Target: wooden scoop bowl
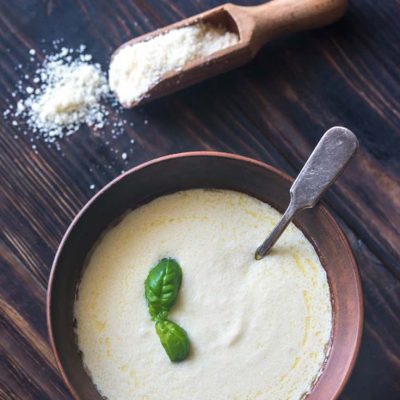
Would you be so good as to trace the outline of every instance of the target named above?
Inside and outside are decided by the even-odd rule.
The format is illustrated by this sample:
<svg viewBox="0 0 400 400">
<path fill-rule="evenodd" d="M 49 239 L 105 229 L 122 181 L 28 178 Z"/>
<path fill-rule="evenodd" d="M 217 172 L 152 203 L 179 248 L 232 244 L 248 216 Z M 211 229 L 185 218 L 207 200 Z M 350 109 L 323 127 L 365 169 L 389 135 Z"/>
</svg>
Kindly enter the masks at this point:
<svg viewBox="0 0 400 400">
<path fill-rule="evenodd" d="M 239 36 L 239 42 L 235 45 L 212 54 L 205 58 L 197 59 L 187 64 L 179 71 L 172 71 L 165 75 L 160 82 L 154 85 L 140 101 L 132 104 L 122 104 L 127 108 L 135 106 L 172 93 L 211 77 L 238 67 L 250 61 L 265 43 L 280 36 L 290 33 L 325 26 L 339 19 L 345 12 L 347 5 L 347 0 L 274 0 L 257 6 L 239 6 L 228 3 L 128 41 L 121 46 L 115 51 L 113 57 L 123 47 L 147 40 L 171 30 L 201 22 L 223 27 Z"/>
</svg>

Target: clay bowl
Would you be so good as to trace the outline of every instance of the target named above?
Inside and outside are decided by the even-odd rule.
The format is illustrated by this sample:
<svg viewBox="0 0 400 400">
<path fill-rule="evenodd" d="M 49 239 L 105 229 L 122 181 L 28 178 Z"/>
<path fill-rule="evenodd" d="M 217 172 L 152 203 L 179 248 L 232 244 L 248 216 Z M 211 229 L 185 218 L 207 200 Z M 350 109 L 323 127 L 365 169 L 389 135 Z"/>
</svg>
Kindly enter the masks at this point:
<svg viewBox="0 0 400 400">
<path fill-rule="evenodd" d="M 89 201 L 74 219 L 61 242 L 52 267 L 47 296 L 47 317 L 50 339 L 58 366 L 69 389 L 77 399 L 102 399 L 85 371 L 75 340 L 73 310 L 75 294 L 85 260 L 92 247 L 103 231 L 127 210 L 132 209 L 162 195 L 180 190 L 194 188 L 213 188 L 230 189 L 246 193 L 270 204 L 282 213 L 289 202 L 289 189 L 292 179 L 278 170 L 261 162 L 235 155 L 211 152 L 195 152 L 167 156 L 143 164 L 125 173 L 106 186 Z M 349 377 L 357 356 L 361 338 L 363 318 L 363 302 L 361 284 L 357 266 L 347 239 L 329 212 L 321 204 L 313 209 L 302 212 L 295 222 L 314 246 L 327 273 L 332 295 L 334 322 L 330 352 L 323 371 L 306 400 L 332 400 L 338 397 Z"/>
</svg>

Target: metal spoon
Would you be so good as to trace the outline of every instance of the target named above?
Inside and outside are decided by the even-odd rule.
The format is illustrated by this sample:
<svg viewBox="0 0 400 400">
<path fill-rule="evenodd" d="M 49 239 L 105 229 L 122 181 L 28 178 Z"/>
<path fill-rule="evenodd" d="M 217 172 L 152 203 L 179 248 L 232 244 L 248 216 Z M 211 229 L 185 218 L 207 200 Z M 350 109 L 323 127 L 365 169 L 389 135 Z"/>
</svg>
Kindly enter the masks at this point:
<svg viewBox="0 0 400 400">
<path fill-rule="evenodd" d="M 324 134 L 300 172 L 290 189 L 290 195 L 291 199 L 289 205 L 278 224 L 266 240 L 257 249 L 255 253 L 255 259 L 260 260 L 268 254 L 271 249 L 298 211 L 315 206 L 321 196 L 342 172 L 358 148 L 358 141 L 355 135 L 349 130 L 343 127 L 333 127 Z"/>
</svg>

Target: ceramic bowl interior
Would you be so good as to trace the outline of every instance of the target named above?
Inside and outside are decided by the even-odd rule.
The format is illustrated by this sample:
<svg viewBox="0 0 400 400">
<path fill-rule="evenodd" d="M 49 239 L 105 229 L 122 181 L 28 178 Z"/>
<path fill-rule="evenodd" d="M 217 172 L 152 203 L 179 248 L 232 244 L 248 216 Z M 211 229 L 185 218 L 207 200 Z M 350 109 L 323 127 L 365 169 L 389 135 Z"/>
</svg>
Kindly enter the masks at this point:
<svg viewBox="0 0 400 400">
<path fill-rule="evenodd" d="M 73 308 L 76 291 L 85 261 L 94 244 L 105 230 L 128 210 L 133 209 L 159 196 L 181 190 L 193 188 L 212 188 L 229 189 L 246 193 L 270 204 L 282 213 L 289 202 L 289 189 L 292 180 L 286 175 L 272 167 L 257 161 L 239 156 L 220 153 L 197 152 L 174 155 L 151 161 L 129 171 L 112 182 L 103 189 L 84 207 L 71 224 L 60 245 L 53 264 L 48 290 L 47 305 L 47 315 L 50 338 L 59 368 L 68 387 L 77 399 L 102 399 L 85 370 L 76 343 L 74 329 Z M 314 246 L 327 273 L 332 297 L 334 323 L 330 351 L 323 371 L 306 400 L 332 400 L 337 398 L 344 386 L 354 365 L 360 343 L 363 317 L 362 296 L 359 274 L 351 249 L 343 233 L 328 211 L 323 206 L 319 205 L 313 209 L 303 211 L 295 222 Z"/>
</svg>

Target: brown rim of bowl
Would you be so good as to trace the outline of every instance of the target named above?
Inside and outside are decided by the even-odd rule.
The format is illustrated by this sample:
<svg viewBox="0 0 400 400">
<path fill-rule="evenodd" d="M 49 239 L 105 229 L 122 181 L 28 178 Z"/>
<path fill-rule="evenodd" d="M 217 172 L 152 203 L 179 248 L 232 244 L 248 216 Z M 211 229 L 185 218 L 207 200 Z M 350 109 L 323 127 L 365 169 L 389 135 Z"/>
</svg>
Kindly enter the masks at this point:
<svg viewBox="0 0 400 400">
<path fill-rule="evenodd" d="M 156 158 L 140 164 L 132 168 L 114 179 L 97 192 L 81 209 L 73 219 L 62 238 L 55 255 L 52 265 L 50 273 L 46 296 L 46 319 L 49 337 L 52 350 L 55 357 L 56 363 L 65 384 L 75 399 L 79 400 L 79 397 L 70 383 L 65 372 L 58 355 L 52 330 L 50 306 L 53 281 L 54 276 L 59 257 L 63 249 L 65 243 L 71 231 L 84 213 L 94 202 L 100 196 L 111 187 L 128 175 L 151 165 L 159 163 L 171 159 L 189 157 L 218 157 L 237 160 L 252 164 L 276 173 L 281 178 L 289 183 L 293 183 L 293 178 L 280 170 L 266 163 L 248 157 L 235 154 L 215 151 L 191 151 L 171 154 Z M 336 389 L 334 396 L 331 400 L 336 400 L 342 392 L 350 377 L 353 370 L 359 353 L 363 329 L 364 311 L 363 294 L 358 265 L 356 261 L 350 244 L 346 236 L 330 212 L 321 203 L 320 207 L 326 217 L 335 228 L 340 236 L 340 238 L 348 250 L 356 270 L 356 286 L 359 300 L 358 305 L 358 310 L 360 317 L 357 329 L 356 345 L 345 376 L 341 383 Z M 329 359 L 330 353 L 326 358 Z M 319 375 L 317 383 L 320 377 Z"/>
</svg>

